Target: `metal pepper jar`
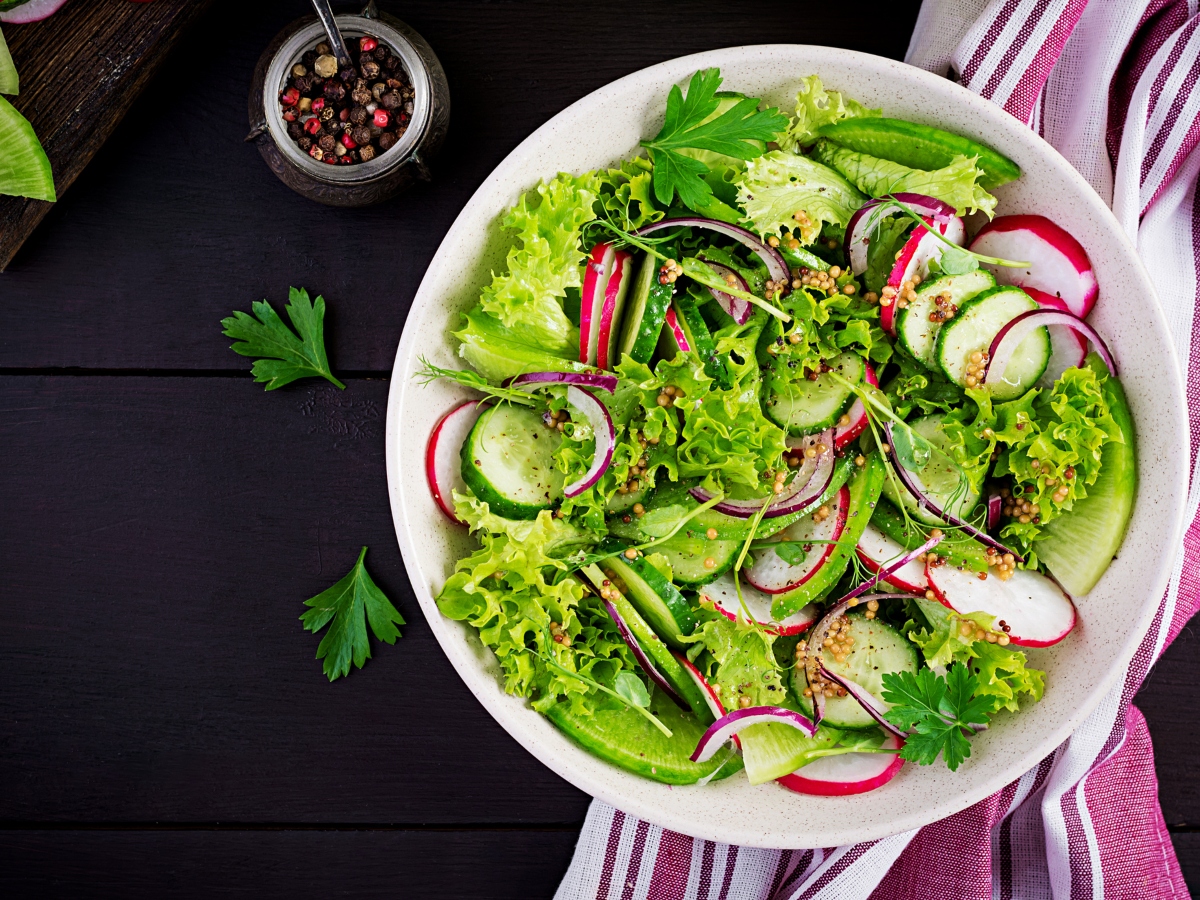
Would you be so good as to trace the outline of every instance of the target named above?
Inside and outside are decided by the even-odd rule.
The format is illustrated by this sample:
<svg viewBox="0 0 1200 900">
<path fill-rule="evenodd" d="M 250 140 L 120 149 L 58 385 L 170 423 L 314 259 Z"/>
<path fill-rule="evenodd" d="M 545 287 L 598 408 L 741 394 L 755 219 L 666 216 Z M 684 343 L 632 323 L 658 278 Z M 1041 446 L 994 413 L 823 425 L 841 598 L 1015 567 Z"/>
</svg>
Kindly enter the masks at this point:
<svg viewBox="0 0 1200 900">
<path fill-rule="evenodd" d="M 387 44 L 401 60 L 413 90 L 413 106 L 408 127 L 394 146 L 369 161 L 344 166 L 325 164 L 304 153 L 288 135 L 279 100 L 292 67 L 303 55 L 327 39 L 320 21 L 313 15 L 291 23 L 274 38 L 257 62 L 249 94 L 250 132 L 246 141 L 254 141 L 271 170 L 290 188 L 308 198 L 332 206 L 353 207 L 370 205 L 389 199 L 419 180 L 429 180 L 428 162 L 440 149 L 448 128 L 450 109 L 449 86 L 440 62 L 424 38 L 398 18 L 377 11 L 373 0 L 357 15 L 337 15 L 337 24 L 348 42 L 369 34 Z"/>
</svg>

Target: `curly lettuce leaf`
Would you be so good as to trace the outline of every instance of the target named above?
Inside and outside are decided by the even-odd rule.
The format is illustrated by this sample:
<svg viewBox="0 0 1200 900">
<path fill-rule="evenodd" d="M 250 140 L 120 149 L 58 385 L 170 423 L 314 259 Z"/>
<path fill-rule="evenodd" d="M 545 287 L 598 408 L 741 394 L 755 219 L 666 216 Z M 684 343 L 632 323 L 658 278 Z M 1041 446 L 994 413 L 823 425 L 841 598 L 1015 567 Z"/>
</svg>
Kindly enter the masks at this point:
<svg viewBox="0 0 1200 900">
<path fill-rule="evenodd" d="M 895 354 L 894 359 L 900 369 L 884 386 L 884 392 L 898 416 L 906 419 L 915 412 L 922 416 L 940 412 L 948 413 L 963 409 L 965 404 L 965 395 L 962 388 L 947 379 L 938 372 L 932 371 L 905 354 Z M 961 466 L 965 460 L 955 457 Z M 951 423 L 947 422 L 943 429 L 948 429 Z"/>
<path fill-rule="evenodd" d="M 985 173 L 978 167 L 976 159 L 960 156 L 943 168 L 930 171 L 916 169 L 845 148 L 823 139 L 814 144 L 813 156 L 820 162 L 835 169 L 871 197 L 882 197 L 890 193 L 911 192 L 933 196 L 955 207 L 959 215 L 981 211 L 992 217 L 997 200 L 979 185 Z"/>
<path fill-rule="evenodd" d="M 459 355 L 480 374 L 495 383 L 523 373 L 548 371 L 565 372 L 595 372 L 595 369 L 579 362 L 570 351 L 554 352 L 539 344 L 534 334 L 507 328 L 495 317 L 477 307 L 463 315 L 463 327 L 452 333 L 460 342 Z"/>
<path fill-rule="evenodd" d="M 696 612 L 703 622 L 692 634 L 680 639 L 694 645 L 688 652 L 728 709 L 736 709 L 743 697 L 749 699 L 747 705 L 785 705 L 787 690 L 783 682 L 783 671 L 776 662 L 773 651 L 775 636 L 758 626 L 741 621 L 735 622 L 716 612 L 710 600 L 701 599 L 701 609 Z"/>
<path fill-rule="evenodd" d="M 738 181 L 738 199 L 753 227 L 764 238 L 788 230 L 798 235 L 802 244 L 810 244 L 818 238 L 825 223 L 835 225 L 843 232 L 853 214 L 867 201 L 862 193 L 836 171 L 807 157 L 778 150 L 767 153 L 747 163 L 745 172 Z"/>
<path fill-rule="evenodd" d="M 656 204 L 653 191 L 653 164 L 643 156 L 621 161 L 619 167 L 597 171 L 598 187 L 598 204 L 608 219 L 624 231 L 633 231 L 643 226 L 660 220 L 665 213 Z"/>
<path fill-rule="evenodd" d="M 890 217 L 884 219 L 871 237 L 868 246 L 868 266 L 863 275 L 863 281 L 867 290 L 879 293 L 886 284 L 896 263 L 896 254 L 901 250 L 908 238 L 913 227 L 911 221 L 904 217 Z"/>
<path fill-rule="evenodd" d="M 479 305 L 507 328 L 526 334 L 550 351 L 564 351 L 576 345 L 578 336 L 563 309 L 562 300 L 568 287 L 580 287 L 580 266 L 585 253 L 579 248 L 583 227 L 595 217 L 593 205 L 599 194 L 599 180 L 594 172 L 579 176 L 561 173 L 523 196 L 503 217 L 502 226 L 517 231 L 517 244 L 508 251 L 506 272 L 493 276 L 492 283 L 483 290 Z"/>
<path fill-rule="evenodd" d="M 882 109 L 870 109 L 836 91 L 826 91 L 819 76 L 811 75 L 802 79 L 796 100 L 796 112 L 787 129 L 775 139 L 781 149 L 790 151 L 800 147 L 807 147 L 817 140 L 819 128 L 850 118 L 859 117 L 881 117 Z"/>
</svg>

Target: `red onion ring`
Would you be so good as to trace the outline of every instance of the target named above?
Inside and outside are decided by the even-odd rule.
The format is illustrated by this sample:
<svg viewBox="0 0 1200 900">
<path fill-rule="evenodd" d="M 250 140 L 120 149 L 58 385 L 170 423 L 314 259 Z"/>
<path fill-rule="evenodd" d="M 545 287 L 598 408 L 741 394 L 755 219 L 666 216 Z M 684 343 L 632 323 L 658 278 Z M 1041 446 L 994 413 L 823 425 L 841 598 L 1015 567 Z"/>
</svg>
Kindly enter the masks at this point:
<svg viewBox="0 0 1200 900">
<path fill-rule="evenodd" d="M 824 442 L 828 451 L 818 456 L 809 476 L 805 478 L 805 467 L 799 468 L 792 480 L 767 508 L 762 518 L 774 518 L 802 510 L 822 496 L 832 480 L 836 465 L 836 455 L 834 449 L 833 428 L 811 438 L 815 442 Z M 748 500 L 723 500 L 714 506 L 717 511 L 738 518 L 751 518 L 762 510 L 764 498 Z M 698 486 L 688 490 L 692 497 L 702 503 L 708 502 L 714 495 Z"/>
<path fill-rule="evenodd" d="M 712 758 L 721 747 L 740 731 L 753 725 L 771 723 L 788 725 L 801 731 L 811 738 L 816 734 L 817 727 L 812 721 L 798 712 L 775 706 L 758 706 L 735 710 L 724 715 L 711 725 L 702 736 L 690 758 L 695 762 L 705 762 Z"/>
<path fill-rule="evenodd" d="M 781 254 L 748 230 L 725 222 L 701 217 L 682 217 L 664 220 L 638 229 L 633 233 L 640 236 L 671 227 L 695 227 L 708 229 L 738 241 L 757 255 L 767 267 L 771 280 L 789 285 L 791 281 L 790 271 Z"/>
<path fill-rule="evenodd" d="M 883 703 L 869 691 L 851 680 L 827 670 L 822 663 L 820 670 L 821 676 L 837 684 L 847 691 L 860 705 L 883 729 L 901 739 L 907 737 L 908 732 L 903 731 L 885 719 Z"/>
<path fill-rule="evenodd" d="M 1001 518 L 1003 506 L 1003 501 L 999 494 L 990 494 L 987 500 L 987 518 L 986 523 L 988 531 L 994 531 L 999 525 Z"/>
<path fill-rule="evenodd" d="M 1059 325 L 1071 328 L 1089 341 L 1114 376 L 1118 373 L 1115 360 L 1101 336 L 1084 320 L 1065 310 L 1045 309 L 1035 309 L 1019 314 L 1006 324 L 994 337 L 988 350 L 989 359 L 984 373 L 984 383 L 989 385 L 999 382 L 1013 354 L 1024 338 L 1031 332 L 1042 326 Z"/>
<path fill-rule="evenodd" d="M 595 447 L 593 460 L 587 472 L 578 480 L 569 484 L 564 487 L 564 497 L 575 497 L 593 486 L 610 466 L 614 453 L 616 438 L 616 430 L 607 407 L 591 393 L 573 385 L 567 387 L 567 402 L 584 414 L 592 428 L 595 440 Z"/>
<path fill-rule="evenodd" d="M 751 316 L 752 306 L 747 300 L 710 287 L 709 291 L 724 311 L 732 317 L 737 324 L 742 325 Z M 734 270 L 722 264 L 701 258 L 706 264 L 723 279 L 727 281 L 732 276 L 736 283 L 732 286 L 743 292 L 749 293 L 749 286 L 743 277 Z"/>
<path fill-rule="evenodd" d="M 604 599 L 604 604 L 609 614 L 638 663 L 654 683 L 683 710 L 690 711 L 691 707 L 677 692 L 669 683 L 642 649 L 636 637 L 632 632 L 615 606 L 610 600 Z"/>
<path fill-rule="evenodd" d="M 537 372 L 515 376 L 504 381 L 504 386 L 518 388 L 524 390 L 532 390 L 549 385 L 574 385 L 580 387 L 601 389 L 611 394 L 615 392 L 618 382 L 618 376 L 607 374 L 550 372 Z"/>
</svg>

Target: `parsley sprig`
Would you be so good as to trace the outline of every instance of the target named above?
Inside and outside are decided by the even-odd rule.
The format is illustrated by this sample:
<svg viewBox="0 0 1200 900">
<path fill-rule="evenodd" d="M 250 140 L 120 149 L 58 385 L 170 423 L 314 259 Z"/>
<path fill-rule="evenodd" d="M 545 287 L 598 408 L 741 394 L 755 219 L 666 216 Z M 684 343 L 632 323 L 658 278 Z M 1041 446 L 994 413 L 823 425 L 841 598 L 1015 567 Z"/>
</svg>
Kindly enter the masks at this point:
<svg viewBox="0 0 1200 900">
<path fill-rule="evenodd" d="M 221 321 L 226 336 L 237 340 L 230 348 L 242 356 L 257 357 L 251 370 L 257 382 L 266 382 L 266 390 L 273 390 L 301 378 L 318 376 L 325 378 L 342 390 L 346 386 L 333 376 L 326 354 L 323 332 L 325 303 L 321 295 L 311 302 L 306 289 L 290 288 L 286 312 L 295 332 L 288 328 L 266 300 L 252 303 L 253 316 L 241 311 Z"/>
<path fill-rule="evenodd" d="M 980 682 L 963 664 L 951 665 L 944 678 L 924 666 L 915 674 L 908 672 L 883 674 L 883 699 L 893 706 L 884 714 L 890 723 L 910 732 L 901 754 L 903 758 L 925 765 L 933 763 L 940 753 L 952 772 L 972 753 L 967 736 L 986 729 L 993 704 L 989 698 L 975 696 Z"/>
<path fill-rule="evenodd" d="M 736 95 L 716 96 L 722 80 L 718 68 L 697 71 L 692 77 L 685 97 L 678 85 L 672 86 L 667 99 L 665 119 L 661 131 L 651 140 L 640 143 L 649 150 L 654 164 L 653 185 L 656 197 L 665 207 L 670 205 L 676 193 L 685 205 L 694 209 L 703 205 L 712 194 L 712 190 L 703 177 L 709 170 L 706 164 L 677 151 L 683 149 L 707 150 L 745 161 L 763 155 L 766 142 L 773 140 L 788 124 L 788 117 L 774 108 L 758 110 L 759 100 Z M 733 99 L 735 103 L 714 118 L 722 99 Z"/>
</svg>

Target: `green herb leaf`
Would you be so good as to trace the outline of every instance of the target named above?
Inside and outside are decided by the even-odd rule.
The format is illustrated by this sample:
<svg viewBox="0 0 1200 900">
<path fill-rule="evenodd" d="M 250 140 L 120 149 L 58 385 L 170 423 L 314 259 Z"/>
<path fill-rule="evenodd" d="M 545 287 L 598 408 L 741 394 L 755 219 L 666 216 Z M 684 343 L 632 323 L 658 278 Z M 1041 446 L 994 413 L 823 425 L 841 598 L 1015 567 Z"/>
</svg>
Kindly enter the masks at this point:
<svg viewBox="0 0 1200 900">
<path fill-rule="evenodd" d="M 286 312 L 295 332 L 288 328 L 266 300 L 252 303 L 254 317 L 239 310 L 231 317 L 222 320 L 223 334 L 236 340 L 231 349 L 242 356 L 259 357 L 251 366 L 256 382 L 267 382 L 266 390 L 273 390 L 301 378 L 322 376 L 343 390 L 346 386 L 333 376 L 326 355 L 323 334 L 325 303 L 321 295 L 312 303 L 306 290 L 290 288 Z"/>
<path fill-rule="evenodd" d="M 938 262 L 942 273 L 948 275 L 966 274 L 979 268 L 979 260 L 965 249 L 960 247 L 944 247 Z"/>
<path fill-rule="evenodd" d="M 773 544 L 772 546 L 778 556 L 790 565 L 798 565 L 804 562 L 807 555 L 804 544 L 796 541 L 780 541 Z"/>
<path fill-rule="evenodd" d="M 631 704 L 641 708 L 647 708 L 650 703 L 650 696 L 641 678 L 631 672 L 623 670 L 617 673 L 614 682 L 615 692 Z"/>
<path fill-rule="evenodd" d="M 899 728 L 911 731 L 901 752 L 903 758 L 925 765 L 933 763 L 940 753 L 951 771 L 956 770 L 971 753 L 965 730 L 973 734 L 986 726 L 993 705 L 989 698 L 973 696 L 980 685 L 978 680 L 965 666 L 956 664 L 948 669 L 946 677 L 939 676 L 927 668 L 922 668 L 915 674 L 908 672 L 883 674 L 883 699 L 893 705 L 885 714 L 887 720 Z"/>
<path fill-rule="evenodd" d="M 351 662 L 360 669 L 371 655 L 367 632 L 367 623 L 377 639 L 392 645 L 400 635 L 397 624 L 406 624 L 400 614 L 371 578 L 363 563 L 368 549 L 364 546 L 356 563 L 350 572 L 333 586 L 303 603 L 311 609 L 300 617 L 305 629 L 314 633 L 333 621 L 319 645 L 315 658 L 324 660 L 323 670 L 330 681 L 349 673 Z"/>
<path fill-rule="evenodd" d="M 924 469 L 931 459 L 933 449 L 930 442 L 903 424 L 899 424 L 892 432 L 893 448 L 897 461 L 906 469 L 913 472 L 919 472 Z"/>
</svg>

